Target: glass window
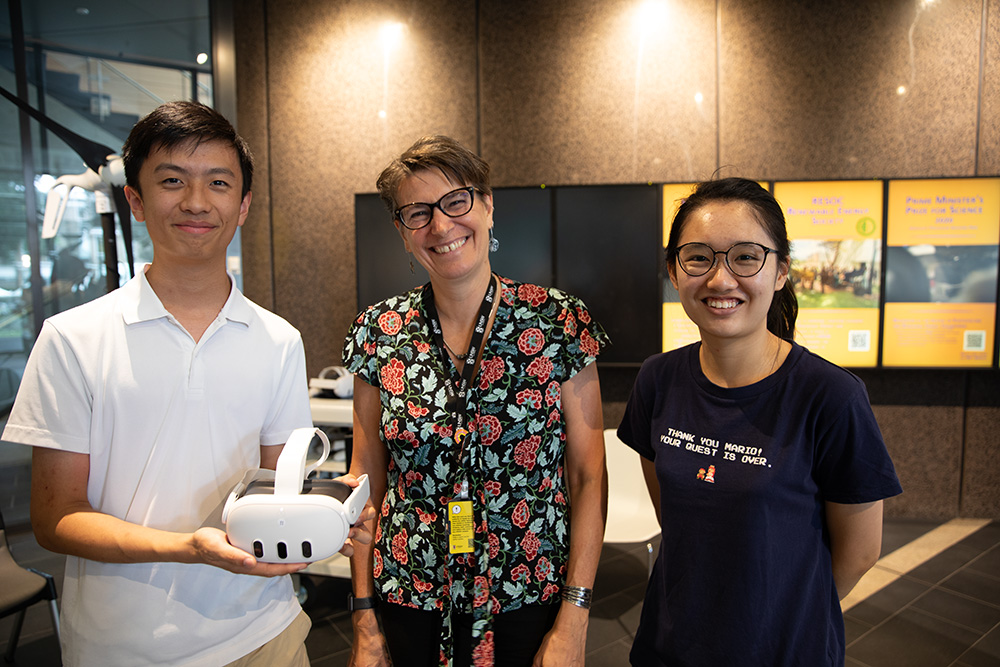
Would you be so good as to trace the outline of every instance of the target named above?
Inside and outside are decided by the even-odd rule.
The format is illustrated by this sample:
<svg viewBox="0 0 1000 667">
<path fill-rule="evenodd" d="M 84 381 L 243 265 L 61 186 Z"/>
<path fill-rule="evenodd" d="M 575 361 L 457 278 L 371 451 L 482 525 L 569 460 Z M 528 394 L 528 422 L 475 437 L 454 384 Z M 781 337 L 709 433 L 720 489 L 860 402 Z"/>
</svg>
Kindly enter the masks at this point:
<svg viewBox="0 0 1000 667">
<path fill-rule="evenodd" d="M 15 29 L 10 20 L 10 0 L 0 0 L 0 87 L 14 94 L 18 88 L 18 55 L 22 55 L 30 105 L 72 133 L 118 154 L 134 122 L 166 100 L 191 99 L 213 104 L 212 68 L 208 0 L 175 0 L 170 3 L 137 3 L 126 0 L 97 0 L 76 5 L 50 0 L 22 0 L 24 54 L 15 54 Z M 117 284 L 107 277 L 104 237 L 114 200 L 84 187 L 68 187 L 88 170 L 79 152 L 34 119 L 29 122 L 33 175 L 26 177 L 18 111 L 13 102 L 0 97 L 0 419 L 5 421 L 40 322 L 36 309 L 45 317 L 102 295 Z M 130 268 L 120 226 L 116 223 L 118 285 L 152 259 L 152 248 L 145 227 L 132 219 L 134 263 Z M 51 212 L 62 208 L 57 234 L 41 239 L 46 208 Z M 38 235 L 37 248 L 29 241 L 29 223 Z M 8 453 L 6 443 L 0 445 L 0 464 Z M 29 203 L 36 209 L 30 222 Z"/>
</svg>

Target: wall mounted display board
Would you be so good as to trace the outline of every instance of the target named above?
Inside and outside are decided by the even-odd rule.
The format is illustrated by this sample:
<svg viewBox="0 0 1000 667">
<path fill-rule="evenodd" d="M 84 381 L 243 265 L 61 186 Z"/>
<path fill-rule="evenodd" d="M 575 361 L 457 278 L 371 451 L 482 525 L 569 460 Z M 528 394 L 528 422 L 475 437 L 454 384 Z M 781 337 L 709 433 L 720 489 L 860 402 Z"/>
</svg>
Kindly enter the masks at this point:
<svg viewBox="0 0 1000 667">
<path fill-rule="evenodd" d="M 998 254 L 1000 242 L 1000 178 L 891 180 L 888 188 L 884 328 L 882 365 L 886 367 L 991 367 L 994 363 Z"/>
<path fill-rule="evenodd" d="M 496 188 L 494 192 L 494 228 L 500 249 L 490 257 L 491 267 L 496 273 L 515 280 L 548 286 L 553 284 L 551 191 L 540 188 Z M 400 236 L 385 206 L 377 194 L 356 194 L 355 199 L 355 227 L 357 262 L 358 309 L 424 284 L 429 280 L 428 274 L 417 261 L 413 261 L 414 273 L 410 272 L 409 259 Z"/>
<path fill-rule="evenodd" d="M 852 367 L 875 367 L 878 361 L 880 280 L 882 247 L 883 181 L 825 181 L 821 182 L 775 182 L 773 193 L 783 210 L 791 245 L 792 262 L 789 273 L 799 304 L 794 340 L 837 365 Z"/>
<path fill-rule="evenodd" d="M 662 350 L 667 351 L 679 348 L 696 341 L 700 340 L 699 330 L 683 309 L 678 293 L 672 284 L 665 269 L 662 284 Z M 670 228 L 674 217 L 680 204 L 693 190 L 696 184 L 689 183 L 685 184 L 668 184 L 663 186 L 662 195 L 663 206 L 662 229 L 662 244 L 664 251 L 668 243 Z"/>
<path fill-rule="evenodd" d="M 660 188 L 648 185 L 616 185 L 612 186 L 576 186 L 555 188 L 556 286 L 584 300 L 592 314 L 604 327 L 613 343 L 600 354 L 600 363 L 633 365 L 660 351 L 659 289 L 662 266 Z"/>
</svg>

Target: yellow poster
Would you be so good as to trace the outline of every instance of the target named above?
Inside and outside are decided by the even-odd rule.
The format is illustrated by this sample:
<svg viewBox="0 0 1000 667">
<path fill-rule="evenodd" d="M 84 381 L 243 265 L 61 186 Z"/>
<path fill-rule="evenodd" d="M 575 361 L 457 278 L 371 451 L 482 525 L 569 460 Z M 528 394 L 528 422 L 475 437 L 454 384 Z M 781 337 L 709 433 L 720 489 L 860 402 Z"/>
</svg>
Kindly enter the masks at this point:
<svg viewBox="0 0 1000 667">
<path fill-rule="evenodd" d="M 663 351 L 669 351 L 699 340 L 700 336 L 697 328 L 685 313 L 679 301 L 679 297 L 669 280 L 669 276 L 664 275 L 663 286 L 663 316 L 662 325 Z M 671 224 L 678 208 L 682 202 L 693 190 L 696 184 L 669 184 L 663 186 L 663 229 L 662 244 L 666 249 Z"/>
<path fill-rule="evenodd" d="M 998 254 L 1000 245 L 1000 178 L 968 178 L 960 179 L 890 180 L 888 191 L 885 270 L 885 329 L 882 356 L 884 366 L 907 367 L 990 367 L 994 362 Z"/>
<path fill-rule="evenodd" d="M 971 303 L 942 304 L 937 303 L 886 303 L 885 308 L 885 337 L 883 355 L 883 367 L 989 367 L 993 361 L 996 309 L 995 304 Z"/>
<path fill-rule="evenodd" d="M 892 246 L 941 245 L 951 246 L 996 245 L 1000 236 L 1000 178 L 894 180 L 889 182 L 887 245 Z"/>
<path fill-rule="evenodd" d="M 854 367 L 872 367 L 877 364 L 879 339 L 879 302 L 881 283 L 883 196 L 883 181 L 820 181 L 816 182 L 775 182 L 774 194 L 784 213 L 791 245 L 792 261 L 790 276 L 799 304 L 795 340 L 813 352 L 839 365 Z"/>
</svg>

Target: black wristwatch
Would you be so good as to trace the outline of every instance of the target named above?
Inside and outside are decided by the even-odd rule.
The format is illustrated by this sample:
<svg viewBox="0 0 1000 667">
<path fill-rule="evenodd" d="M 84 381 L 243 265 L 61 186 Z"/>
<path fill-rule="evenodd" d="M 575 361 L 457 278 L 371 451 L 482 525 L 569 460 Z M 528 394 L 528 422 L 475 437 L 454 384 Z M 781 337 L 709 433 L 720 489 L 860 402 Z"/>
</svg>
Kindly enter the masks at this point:
<svg viewBox="0 0 1000 667">
<path fill-rule="evenodd" d="M 353 593 L 349 593 L 348 598 L 348 611 L 352 613 L 357 610 L 373 609 L 377 607 L 377 597 L 370 597 L 356 598 Z"/>
</svg>

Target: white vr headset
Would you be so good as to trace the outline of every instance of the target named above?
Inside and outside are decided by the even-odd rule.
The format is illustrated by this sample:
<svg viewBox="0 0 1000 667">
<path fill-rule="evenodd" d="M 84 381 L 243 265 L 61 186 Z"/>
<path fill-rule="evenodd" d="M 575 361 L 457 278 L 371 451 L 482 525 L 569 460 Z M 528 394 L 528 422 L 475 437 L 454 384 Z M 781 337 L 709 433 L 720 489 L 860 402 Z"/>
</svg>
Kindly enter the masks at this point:
<svg viewBox="0 0 1000 667">
<path fill-rule="evenodd" d="M 350 527 L 356 522 L 369 497 L 368 475 L 362 475 L 353 489 L 345 483 L 326 479 L 306 479 L 326 460 L 330 450 L 329 439 L 320 429 L 300 428 L 292 432 L 279 457 L 275 471 L 260 469 L 249 471 L 230 493 L 223 510 L 222 517 L 229 540 L 233 545 L 253 554 L 258 561 L 272 563 L 289 563 L 312 562 L 327 558 L 338 552 L 346 541 Z M 306 469 L 306 461 L 314 435 L 318 436 L 323 443 L 323 453 L 313 465 Z"/>
</svg>

